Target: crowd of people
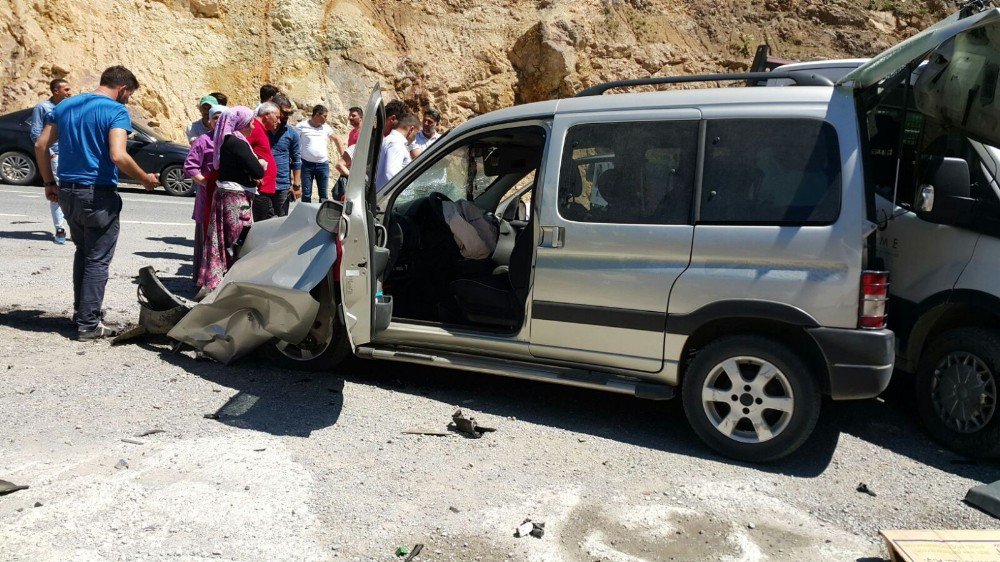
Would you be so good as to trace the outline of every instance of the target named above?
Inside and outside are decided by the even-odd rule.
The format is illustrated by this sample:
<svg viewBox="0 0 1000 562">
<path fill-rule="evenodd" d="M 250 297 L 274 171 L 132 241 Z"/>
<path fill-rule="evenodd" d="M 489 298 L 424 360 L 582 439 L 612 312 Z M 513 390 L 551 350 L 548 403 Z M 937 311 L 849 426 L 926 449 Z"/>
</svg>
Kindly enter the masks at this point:
<svg viewBox="0 0 1000 562">
<path fill-rule="evenodd" d="M 199 118 L 185 130 L 191 147 L 183 168 L 195 186 L 193 280 L 197 287 L 199 300 L 216 288 L 235 260 L 237 247 L 252 223 L 287 215 L 293 201 L 312 202 L 315 186 L 317 201 L 343 198 L 364 116 L 361 107 L 351 107 L 346 117 L 350 127 L 345 145 L 328 122 L 330 110 L 322 104 L 312 107 L 309 117 L 290 125 L 295 108 L 287 94 L 267 83 L 259 89 L 259 104 L 253 109 L 244 105 L 229 106 L 228 95 L 213 91 L 198 100 Z M 106 68 L 95 92 L 74 96 L 67 80 L 55 80 L 50 83 L 51 96 L 37 105 L 31 119 L 31 135 L 52 213 L 56 243 L 65 243 L 67 225 L 74 245 L 74 319 L 80 340 L 116 336 L 116 331 L 104 324 L 102 306 L 109 266 L 117 242 L 122 201 L 117 191 L 119 169 L 151 190 L 158 184 L 158 177 L 141 169 L 124 149 L 132 127 L 125 104 L 140 85 L 132 72 L 122 66 Z M 401 101 L 394 100 L 385 105 L 385 124 L 374 188 L 380 190 L 413 159 L 439 138 L 440 113 L 432 108 L 424 111 L 422 120 Z M 335 159 L 330 157 L 329 144 L 335 146 Z M 331 174 L 337 174 L 331 193 Z"/>
</svg>

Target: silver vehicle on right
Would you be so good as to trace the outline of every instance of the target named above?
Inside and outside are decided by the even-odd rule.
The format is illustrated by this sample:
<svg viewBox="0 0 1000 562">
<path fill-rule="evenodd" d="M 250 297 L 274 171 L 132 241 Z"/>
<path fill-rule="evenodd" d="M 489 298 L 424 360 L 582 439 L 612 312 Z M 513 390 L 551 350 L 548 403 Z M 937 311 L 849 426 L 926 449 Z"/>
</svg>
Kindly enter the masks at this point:
<svg viewBox="0 0 1000 562">
<path fill-rule="evenodd" d="M 823 394 L 839 399 L 871 398 L 886 388 L 893 369 L 894 334 L 886 328 L 887 273 L 877 270 L 875 185 L 867 152 L 870 111 L 922 59 L 978 57 L 979 63 L 938 67 L 937 81 L 913 86 L 923 114 L 966 134 L 995 144 L 1000 132 L 979 124 L 1000 118 L 1000 100 L 993 102 L 997 75 L 981 72 L 1000 61 L 1000 9 L 947 19 L 849 73 L 836 83 L 807 71 L 769 76 L 795 80 L 793 88 L 725 88 L 604 95 L 609 89 L 674 82 L 761 79 L 761 74 L 659 78 L 603 84 L 572 98 L 513 107 L 477 117 L 452 130 L 377 192 L 373 187 L 384 117 L 380 90 L 376 87 L 367 108 L 344 201 L 297 205 L 292 215 L 253 226 L 243 253 L 218 289 L 188 313 L 168 335 L 225 362 L 263 345 L 279 362 L 303 368 L 328 369 L 351 353 L 364 358 L 439 366 L 662 399 L 680 395 L 691 427 L 710 447 L 736 459 L 765 462 L 791 453 L 807 439 L 816 424 Z M 970 172 L 943 156 L 923 169 L 921 212 L 933 217 L 954 202 L 953 186 Z M 971 106 L 940 84 L 968 93 L 983 92 Z"/>
</svg>

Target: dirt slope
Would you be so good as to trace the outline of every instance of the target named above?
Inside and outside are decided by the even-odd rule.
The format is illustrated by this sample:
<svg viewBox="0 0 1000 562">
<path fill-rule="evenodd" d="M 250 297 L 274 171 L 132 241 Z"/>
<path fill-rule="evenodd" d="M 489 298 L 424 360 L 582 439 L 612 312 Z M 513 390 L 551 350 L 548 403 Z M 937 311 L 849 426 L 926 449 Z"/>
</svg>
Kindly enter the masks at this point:
<svg viewBox="0 0 1000 562">
<path fill-rule="evenodd" d="M 256 86 L 267 80 L 287 90 L 301 107 L 324 103 L 340 114 L 349 106 L 363 102 L 375 81 L 416 107 L 431 104 L 443 110 L 451 125 L 498 107 L 571 94 L 583 86 L 610 79 L 745 68 L 757 43 L 767 42 L 783 57 L 805 59 L 870 55 L 917 31 L 947 11 L 941 0 L 830 0 L 822 2 L 799 0 L 429 0 L 130 0 L 0 0 L 0 111 L 24 108 L 46 95 L 46 83 L 54 77 L 68 77 L 80 91 L 94 87 L 102 68 L 120 62 L 135 71 L 144 86 L 132 112 L 172 137 L 180 139 L 184 124 L 196 118 L 195 102 L 206 91 L 221 90 L 239 103 L 254 103 Z"/>
</svg>

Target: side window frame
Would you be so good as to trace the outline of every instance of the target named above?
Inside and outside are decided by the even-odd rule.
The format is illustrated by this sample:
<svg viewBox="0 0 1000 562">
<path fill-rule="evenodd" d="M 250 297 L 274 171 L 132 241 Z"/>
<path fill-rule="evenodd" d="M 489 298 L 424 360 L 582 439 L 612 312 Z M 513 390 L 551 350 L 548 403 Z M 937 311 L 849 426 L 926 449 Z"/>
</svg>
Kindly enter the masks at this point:
<svg viewBox="0 0 1000 562">
<path fill-rule="evenodd" d="M 704 120 L 699 116 L 687 115 L 658 117 L 653 114 L 630 119 L 596 120 L 580 120 L 568 124 L 562 135 L 562 145 L 559 149 L 559 166 L 554 189 L 557 195 L 554 213 L 560 220 L 573 224 L 599 225 L 662 226 L 694 225 L 700 193 L 703 156 Z M 692 126 L 694 135 L 689 148 L 692 150 L 691 166 L 694 170 L 690 178 L 688 207 L 686 220 L 682 222 L 637 221 L 624 222 L 580 220 L 568 216 L 563 206 L 563 173 L 566 163 L 567 143 L 571 142 L 571 133 L 575 127 L 585 126 L 640 125 L 644 124 L 666 125 L 671 124 L 686 124 Z M 589 178 L 593 184 L 591 189 L 596 189 L 596 179 L 601 174 L 595 174 L 595 178 Z M 596 168 L 600 168 L 600 161 L 589 164 Z M 661 146 L 652 146 L 649 150 L 668 148 Z M 647 166 L 650 161 L 644 161 Z"/>
<path fill-rule="evenodd" d="M 490 123 L 463 132 L 459 135 L 449 134 L 442 140 L 432 145 L 426 158 L 417 166 L 408 166 L 397 175 L 378 196 L 378 212 L 381 217 L 395 207 L 397 198 L 420 176 L 461 145 L 466 145 L 478 137 L 484 136 L 492 132 L 508 129 L 520 129 L 536 127 L 543 133 L 545 140 L 542 150 L 541 159 L 536 175 L 535 186 L 540 185 L 538 182 L 544 179 L 547 155 L 552 141 L 552 120 L 554 116 L 540 116 L 512 122 Z"/>
<path fill-rule="evenodd" d="M 709 226 L 766 226 L 789 227 L 826 227 L 837 223 L 840 219 L 843 210 L 845 185 L 843 165 L 843 154 L 841 154 L 839 132 L 835 124 L 823 118 L 806 116 L 762 116 L 760 117 L 712 117 L 704 119 L 702 123 L 699 153 L 699 175 L 697 183 L 697 199 L 695 203 L 695 224 Z M 737 121 L 800 121 L 817 123 L 822 127 L 828 128 L 833 134 L 831 145 L 836 151 L 836 155 L 838 186 L 836 212 L 829 220 L 819 221 L 742 220 L 706 220 L 703 216 L 703 210 L 706 171 L 711 164 L 709 160 L 709 125 L 714 122 Z"/>
</svg>

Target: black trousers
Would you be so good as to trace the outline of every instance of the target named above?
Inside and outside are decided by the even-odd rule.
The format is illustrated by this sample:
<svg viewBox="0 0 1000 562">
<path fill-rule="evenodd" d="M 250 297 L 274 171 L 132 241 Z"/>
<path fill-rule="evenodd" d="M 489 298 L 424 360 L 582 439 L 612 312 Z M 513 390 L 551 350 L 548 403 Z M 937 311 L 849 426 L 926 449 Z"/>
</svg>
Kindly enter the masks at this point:
<svg viewBox="0 0 1000 562">
<path fill-rule="evenodd" d="M 289 192 L 288 190 L 279 190 L 272 194 L 268 194 L 258 193 L 254 196 L 252 204 L 253 220 L 257 222 L 269 219 L 278 216 L 286 216 L 288 207 L 287 203 Z"/>
<path fill-rule="evenodd" d="M 59 202 L 65 216 L 75 248 L 73 267 L 74 318 L 80 331 L 95 329 L 101 321 L 101 311 L 111 262 L 113 258 L 120 230 L 119 216 L 122 208 L 122 200 L 114 186 L 88 186 L 76 184 L 62 184 L 59 191 Z"/>
</svg>

